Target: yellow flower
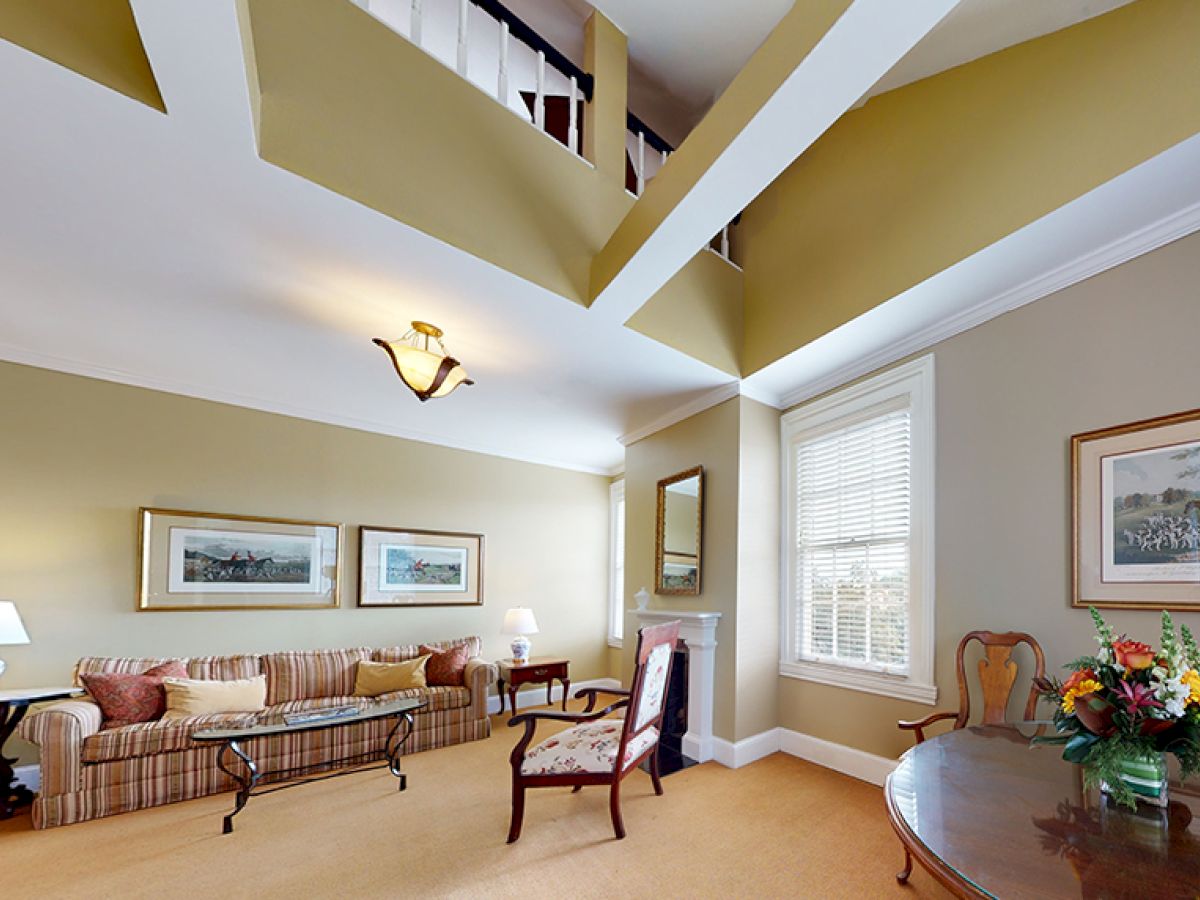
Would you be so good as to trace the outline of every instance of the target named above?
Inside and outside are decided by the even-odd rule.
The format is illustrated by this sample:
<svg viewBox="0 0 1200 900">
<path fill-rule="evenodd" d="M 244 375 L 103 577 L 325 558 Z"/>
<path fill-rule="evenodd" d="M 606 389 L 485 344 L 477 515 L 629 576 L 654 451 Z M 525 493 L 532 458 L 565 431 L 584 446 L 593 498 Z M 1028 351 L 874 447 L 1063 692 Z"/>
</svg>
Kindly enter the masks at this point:
<svg viewBox="0 0 1200 900">
<path fill-rule="evenodd" d="M 1190 668 L 1182 677 L 1181 681 L 1190 688 L 1190 694 L 1188 700 L 1188 704 L 1200 704 L 1200 673 Z"/>
<path fill-rule="evenodd" d="M 1064 694 L 1061 705 L 1063 711 L 1069 715 L 1074 713 L 1076 700 L 1079 697 L 1103 690 L 1103 686 L 1100 682 L 1090 679 L 1084 679 Z M 1196 679 L 1200 684 L 1200 675 Z"/>
</svg>

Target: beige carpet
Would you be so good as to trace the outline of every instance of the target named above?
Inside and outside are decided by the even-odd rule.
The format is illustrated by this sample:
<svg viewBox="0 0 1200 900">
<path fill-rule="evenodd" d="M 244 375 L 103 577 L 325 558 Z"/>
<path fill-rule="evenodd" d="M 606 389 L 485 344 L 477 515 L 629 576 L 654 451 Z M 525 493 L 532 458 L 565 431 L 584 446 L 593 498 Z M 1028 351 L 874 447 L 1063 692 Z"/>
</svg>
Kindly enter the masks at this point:
<svg viewBox="0 0 1200 900">
<path fill-rule="evenodd" d="M 625 780 L 623 806 L 628 838 L 613 840 L 604 788 L 530 791 L 522 840 L 505 845 L 509 816 L 509 753 L 519 733 L 494 716 L 491 739 L 406 757 L 409 787 L 402 795 L 385 769 L 294 788 L 251 800 L 231 836 L 220 835 L 221 817 L 231 806 L 231 793 L 40 832 L 32 831 L 27 813 L 0 824 L 0 865 L 3 897 L 469 897 L 473 898 L 656 897 L 721 897 L 940 898 L 949 896 L 920 869 L 906 889 L 893 880 L 903 856 L 888 824 L 880 789 L 780 753 L 735 771 L 710 762 L 664 778 L 665 796 L 655 797 L 648 776 L 635 772 Z"/>
</svg>

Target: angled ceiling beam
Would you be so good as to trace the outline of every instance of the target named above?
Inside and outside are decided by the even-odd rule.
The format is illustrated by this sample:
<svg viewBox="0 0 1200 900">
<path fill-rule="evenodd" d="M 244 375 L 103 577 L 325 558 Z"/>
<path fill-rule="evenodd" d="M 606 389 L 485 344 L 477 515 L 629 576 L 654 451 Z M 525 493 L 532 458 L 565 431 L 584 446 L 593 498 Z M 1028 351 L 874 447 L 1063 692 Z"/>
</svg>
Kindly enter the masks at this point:
<svg viewBox="0 0 1200 900">
<path fill-rule="evenodd" d="M 591 265 L 591 310 L 623 323 L 844 113 L 953 8 L 960 0 L 822 0 L 795 4 L 693 132 L 651 182 Z"/>
</svg>

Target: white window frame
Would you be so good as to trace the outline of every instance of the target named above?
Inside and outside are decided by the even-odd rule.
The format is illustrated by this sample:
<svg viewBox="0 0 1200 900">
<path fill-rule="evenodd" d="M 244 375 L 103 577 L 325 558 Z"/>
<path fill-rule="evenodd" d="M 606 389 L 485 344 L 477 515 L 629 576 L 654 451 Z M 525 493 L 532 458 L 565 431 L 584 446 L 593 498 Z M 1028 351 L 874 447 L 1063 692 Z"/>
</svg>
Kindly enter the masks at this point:
<svg viewBox="0 0 1200 900">
<path fill-rule="evenodd" d="M 933 355 L 928 355 L 803 406 L 782 417 L 781 442 L 783 501 L 780 675 L 932 705 L 936 702 L 937 690 L 934 678 L 935 568 L 934 564 L 935 462 L 935 387 Z M 863 416 L 866 411 L 907 397 L 911 418 L 911 501 L 909 638 L 910 654 L 908 675 L 888 674 L 841 663 L 800 659 L 796 622 L 802 611 L 795 583 L 797 549 L 795 537 L 796 503 L 794 445 L 809 436 Z"/>
<path fill-rule="evenodd" d="M 618 547 L 621 546 L 620 523 L 617 513 L 619 506 L 625 500 L 625 487 L 624 478 L 610 484 L 610 555 L 607 642 L 610 647 L 623 648 L 624 614 L 624 559 L 618 560 Z"/>
</svg>

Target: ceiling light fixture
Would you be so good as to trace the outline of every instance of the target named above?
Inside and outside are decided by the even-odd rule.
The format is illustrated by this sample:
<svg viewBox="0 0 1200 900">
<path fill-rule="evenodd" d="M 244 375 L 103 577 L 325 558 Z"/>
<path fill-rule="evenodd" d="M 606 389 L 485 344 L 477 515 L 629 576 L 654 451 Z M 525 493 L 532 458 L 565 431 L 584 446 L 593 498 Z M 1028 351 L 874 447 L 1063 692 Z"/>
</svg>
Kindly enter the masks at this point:
<svg viewBox="0 0 1200 900">
<path fill-rule="evenodd" d="M 425 322 L 413 321 L 411 330 L 398 340 L 388 341 L 377 338 L 372 341 L 387 352 L 400 378 L 422 402 L 432 398 L 447 396 L 461 384 L 473 385 L 462 365 L 448 354 L 441 340 L 443 330 Z M 430 349 L 431 339 L 437 349 Z"/>
</svg>

